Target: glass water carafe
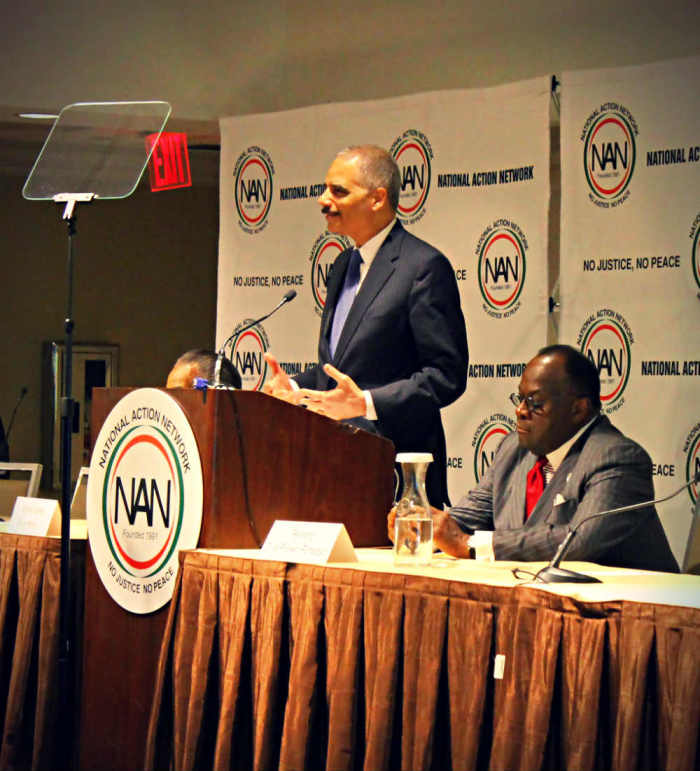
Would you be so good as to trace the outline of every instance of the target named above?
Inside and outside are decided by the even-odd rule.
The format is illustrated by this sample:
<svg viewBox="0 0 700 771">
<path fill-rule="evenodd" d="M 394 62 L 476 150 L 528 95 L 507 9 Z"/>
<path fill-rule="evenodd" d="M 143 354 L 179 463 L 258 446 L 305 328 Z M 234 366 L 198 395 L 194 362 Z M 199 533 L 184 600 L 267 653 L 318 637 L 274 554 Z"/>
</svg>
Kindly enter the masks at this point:
<svg viewBox="0 0 700 771">
<path fill-rule="evenodd" d="M 433 526 L 431 510 L 427 499 L 425 480 L 428 465 L 433 459 L 430 453 L 398 453 L 395 461 L 401 465 L 403 481 L 403 489 L 396 505 L 394 549 L 394 562 L 398 565 L 430 565 L 433 548 Z"/>
</svg>

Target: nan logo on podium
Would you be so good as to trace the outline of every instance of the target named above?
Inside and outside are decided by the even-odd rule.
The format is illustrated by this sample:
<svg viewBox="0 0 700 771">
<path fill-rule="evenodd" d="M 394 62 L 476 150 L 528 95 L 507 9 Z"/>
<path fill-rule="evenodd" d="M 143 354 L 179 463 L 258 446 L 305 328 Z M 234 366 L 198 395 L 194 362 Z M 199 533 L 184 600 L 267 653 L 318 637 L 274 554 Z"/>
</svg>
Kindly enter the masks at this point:
<svg viewBox="0 0 700 771">
<path fill-rule="evenodd" d="M 132 391 L 117 403 L 106 419 L 94 445 L 88 481 L 87 510 L 89 541 L 96 568 L 106 590 L 119 605 L 129 611 L 141 614 L 153 612 L 167 603 L 172 596 L 178 565 L 178 550 L 196 548 L 201 527 L 203 496 L 202 470 L 198 447 L 188 419 L 177 401 L 165 392 L 155 389 L 145 388 Z"/>
</svg>

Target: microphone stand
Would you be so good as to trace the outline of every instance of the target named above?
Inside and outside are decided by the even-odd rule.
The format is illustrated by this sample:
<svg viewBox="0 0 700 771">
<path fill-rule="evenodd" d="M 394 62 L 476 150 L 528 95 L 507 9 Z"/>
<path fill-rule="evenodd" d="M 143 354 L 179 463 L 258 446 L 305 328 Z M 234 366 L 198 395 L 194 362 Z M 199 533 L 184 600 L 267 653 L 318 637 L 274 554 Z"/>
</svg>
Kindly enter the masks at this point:
<svg viewBox="0 0 700 771">
<path fill-rule="evenodd" d="M 214 381 L 210 387 L 216 389 L 229 389 L 229 386 L 224 386 L 221 382 L 220 373 L 226 347 L 232 342 L 235 337 L 241 334 L 257 324 L 265 320 L 275 313 L 281 306 L 295 298 L 297 294 L 296 290 L 291 289 L 287 292 L 276 306 L 271 311 L 259 318 L 246 324 L 243 328 L 237 330 L 227 338 L 217 353 L 217 357 L 214 372 Z"/>
<path fill-rule="evenodd" d="M 9 444 L 9 439 L 17 411 L 21 403 L 28 392 L 27 386 L 23 386 L 20 391 L 19 397 L 16 403 L 9 422 L 6 434 L 6 439 Z"/>
<path fill-rule="evenodd" d="M 239 445 L 239 452 L 242 469 L 242 484 L 246 515 L 249 527 L 254 540 L 258 547 L 262 545 L 251 509 L 248 487 L 248 475 L 244 444 L 238 407 L 235 397 L 231 394 L 230 399 L 235 421 L 235 427 Z M 223 385 L 220 378 L 221 368 L 226 348 L 234 338 L 267 318 L 277 311 L 281 306 L 295 298 L 297 294 L 296 290 L 289 290 L 282 299 L 271 311 L 259 318 L 246 324 L 242 328 L 237 330 L 225 340 L 218 352 L 214 372 L 214 381 L 210 387 L 214 389 L 233 391 L 232 387 Z M 217 398 L 215 402 L 215 425 L 218 425 L 218 415 L 219 403 Z M 216 484 L 218 470 L 214 467 L 212 475 L 213 483 Z"/>
<path fill-rule="evenodd" d="M 567 552 L 574 536 L 581 526 L 590 521 L 605 516 L 641 509 L 664 502 L 674 497 L 691 485 L 700 482 L 700 471 L 692 479 L 670 494 L 662 498 L 624 506 L 597 513 L 585 518 L 574 527 L 569 529 L 564 539 L 559 546 L 550 563 L 535 574 L 535 580 L 547 583 L 603 583 L 600 579 L 564 568 L 558 566 Z"/>
</svg>

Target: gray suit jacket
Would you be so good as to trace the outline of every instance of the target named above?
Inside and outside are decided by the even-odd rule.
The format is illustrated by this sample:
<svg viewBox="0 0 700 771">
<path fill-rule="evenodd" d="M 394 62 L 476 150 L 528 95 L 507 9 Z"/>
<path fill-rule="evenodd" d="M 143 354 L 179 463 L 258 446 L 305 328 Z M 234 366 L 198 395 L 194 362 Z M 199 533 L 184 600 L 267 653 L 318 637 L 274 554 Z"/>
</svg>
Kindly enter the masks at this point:
<svg viewBox="0 0 700 771">
<path fill-rule="evenodd" d="M 500 560 L 550 560 L 569 529 L 594 513 L 651 499 L 654 495 L 650 458 L 643 448 L 616 429 L 605 416 L 599 416 L 572 446 L 529 517 L 524 522 L 526 477 L 536 457 L 518 444 L 517 433 L 510 434 L 503 440 L 486 475 L 450 512 L 464 530 L 493 530 L 494 556 Z M 582 560 L 622 567 L 678 572 L 678 565 L 671 551 L 655 508 L 650 508 L 602 517 L 583 525 L 573 538 L 565 559 Z M 564 502 L 554 507 L 555 500 Z"/>
<path fill-rule="evenodd" d="M 329 350 L 329 336 L 334 312 L 349 260 L 350 249 L 338 255 L 329 277 L 326 302 L 322 318 L 318 350 L 319 364 L 294 378 L 300 386 L 326 391 L 336 385 L 321 369 L 328 361 L 353 379 L 359 387 L 371 392 L 378 419 L 376 425 L 379 432 L 393 441 L 397 451 L 430 451 L 435 459 L 428 469 L 427 490 L 432 504 L 440 507 L 447 501 L 446 452 L 440 409 L 456 400 L 466 388 L 468 357 L 466 330 L 454 271 L 448 260 L 432 246 L 410 234 L 397 222 L 377 253 L 350 310 L 333 358 Z"/>
</svg>

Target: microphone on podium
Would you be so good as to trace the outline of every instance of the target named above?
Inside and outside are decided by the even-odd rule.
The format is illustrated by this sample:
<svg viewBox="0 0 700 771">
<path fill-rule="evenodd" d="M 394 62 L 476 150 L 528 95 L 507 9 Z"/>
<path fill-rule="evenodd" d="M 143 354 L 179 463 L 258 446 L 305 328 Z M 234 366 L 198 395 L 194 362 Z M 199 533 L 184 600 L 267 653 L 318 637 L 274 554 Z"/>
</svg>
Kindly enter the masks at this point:
<svg viewBox="0 0 700 771">
<path fill-rule="evenodd" d="M 257 324 L 265 320 L 275 313 L 281 307 L 294 299 L 297 295 L 296 290 L 292 289 L 285 293 L 281 300 L 271 311 L 257 319 L 250 322 L 241 328 L 237 330 L 227 338 L 217 353 L 217 360 L 215 365 L 214 380 L 210 387 L 218 389 L 225 388 L 222 384 L 220 375 L 222 362 L 225 355 L 225 349 L 235 337 L 241 334 Z"/>
<path fill-rule="evenodd" d="M 700 482 L 700 470 L 690 480 L 672 493 L 664 497 L 599 512 L 586 517 L 570 529 L 556 551 L 550 563 L 535 574 L 535 580 L 546 583 L 601 583 L 600 579 L 580 573 L 559 567 L 560 563 L 566 554 L 575 535 L 582 525 L 594 519 L 607 516 L 647 508 L 666 501 L 674 497 L 693 484 Z"/>
</svg>

